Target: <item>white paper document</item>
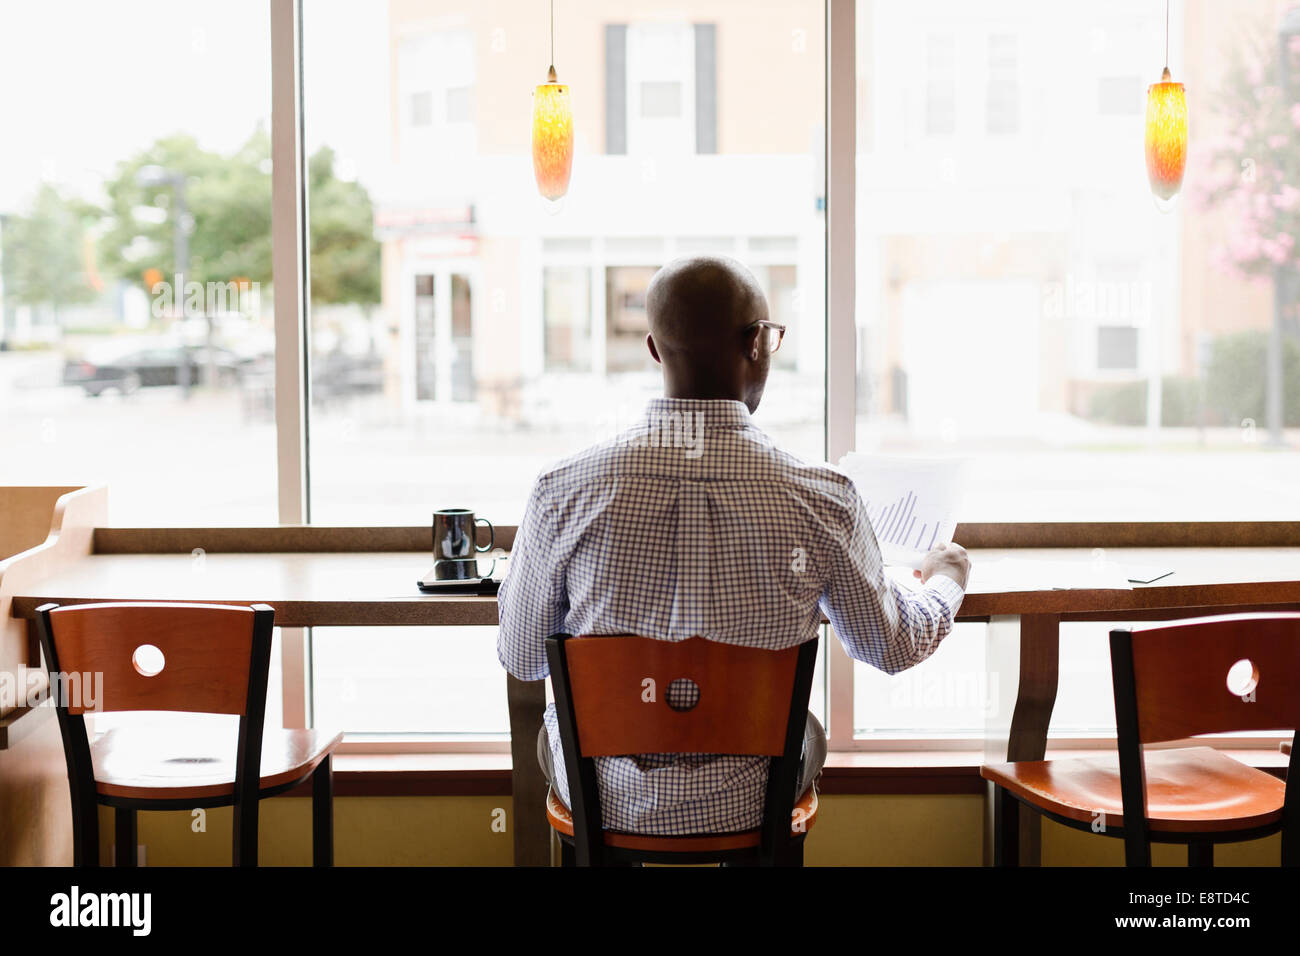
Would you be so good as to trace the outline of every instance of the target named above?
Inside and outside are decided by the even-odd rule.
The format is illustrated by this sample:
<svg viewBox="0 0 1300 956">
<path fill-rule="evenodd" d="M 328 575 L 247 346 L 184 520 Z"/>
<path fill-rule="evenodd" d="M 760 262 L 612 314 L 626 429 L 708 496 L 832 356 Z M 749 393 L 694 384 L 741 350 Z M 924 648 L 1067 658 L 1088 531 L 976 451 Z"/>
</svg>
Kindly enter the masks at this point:
<svg viewBox="0 0 1300 956">
<path fill-rule="evenodd" d="M 964 462 L 960 459 L 927 459 L 851 453 L 841 459 L 839 466 L 853 481 L 864 503 L 886 564 L 918 568 L 926 553 L 936 545 L 949 542 L 955 529 L 963 484 Z"/>
</svg>

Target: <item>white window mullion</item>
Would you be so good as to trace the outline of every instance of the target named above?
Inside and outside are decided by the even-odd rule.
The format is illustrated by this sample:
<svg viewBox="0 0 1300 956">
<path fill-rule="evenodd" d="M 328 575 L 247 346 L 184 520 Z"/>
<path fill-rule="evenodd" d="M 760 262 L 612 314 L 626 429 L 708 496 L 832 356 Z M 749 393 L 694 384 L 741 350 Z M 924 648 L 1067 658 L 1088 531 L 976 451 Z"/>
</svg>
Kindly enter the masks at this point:
<svg viewBox="0 0 1300 956">
<path fill-rule="evenodd" d="M 302 111 L 301 6 L 299 0 L 270 0 L 270 23 L 272 94 L 272 271 L 275 282 L 275 401 L 279 523 L 304 524 L 310 519 L 307 462 L 308 421 L 307 312 L 308 273 L 306 240 L 307 228 Z M 283 674 L 284 727 L 297 728 L 308 726 L 310 687 L 306 629 L 282 628 L 280 634 Z"/>
<path fill-rule="evenodd" d="M 856 371 L 855 278 L 856 53 L 855 0 L 828 0 L 826 11 L 826 211 L 826 455 L 834 463 L 855 446 L 856 408 Z M 827 687 L 828 745 L 833 751 L 853 748 L 854 665 L 828 627 Z"/>
</svg>

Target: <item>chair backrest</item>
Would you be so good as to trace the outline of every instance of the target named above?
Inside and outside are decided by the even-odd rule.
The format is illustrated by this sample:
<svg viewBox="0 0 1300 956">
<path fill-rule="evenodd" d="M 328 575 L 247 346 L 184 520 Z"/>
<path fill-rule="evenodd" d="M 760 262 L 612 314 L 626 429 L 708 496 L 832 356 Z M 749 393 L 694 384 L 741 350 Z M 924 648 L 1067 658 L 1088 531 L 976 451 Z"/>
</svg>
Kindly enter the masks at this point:
<svg viewBox="0 0 1300 956">
<path fill-rule="evenodd" d="M 1278 730 L 1294 732 L 1300 725 L 1300 613 L 1228 615 L 1111 631 L 1110 642 L 1127 864 L 1150 866 L 1150 848 L 1143 745 L 1214 733 Z M 1300 787 L 1290 786 L 1300 772 L 1293 746 L 1283 807 L 1283 864 L 1300 863 Z"/>
<path fill-rule="evenodd" d="M 580 866 L 601 862 L 604 846 L 600 797 L 593 757 L 600 756 L 665 753 L 694 753 L 763 756 L 771 758 L 763 815 L 761 852 L 766 859 L 780 859 L 791 839 L 790 824 L 818 640 L 776 651 L 695 638 L 677 642 L 632 636 L 572 636 L 559 634 L 546 641 L 570 793 L 576 857 Z"/>
<path fill-rule="evenodd" d="M 1124 660 L 1130 658 L 1138 740 L 1145 744 L 1214 733 L 1297 729 L 1300 724 L 1300 614 L 1258 614 L 1212 617 L 1112 632 L 1112 667 L 1117 696 L 1125 687 Z"/>
<path fill-rule="evenodd" d="M 679 643 L 642 637 L 574 637 L 564 641 L 569 693 L 576 720 L 580 755 L 591 756 L 649 753 L 707 753 L 776 756 L 783 754 L 800 647 L 776 651 L 693 638 Z M 691 681 L 698 687 L 698 702 L 689 709 L 673 709 L 674 698 L 696 698 L 691 688 L 668 690 L 677 681 Z"/>
<path fill-rule="evenodd" d="M 251 607 L 217 605 L 145 603 L 105 603 L 52 608 L 45 613 L 51 646 L 45 650 L 52 678 L 59 679 L 59 675 L 102 675 L 102 699 L 90 701 L 96 711 L 166 711 L 242 715 L 248 709 L 251 677 L 254 665 L 254 640 L 257 612 Z M 71 695 L 67 703 L 69 714 L 82 714 L 85 709 L 78 695 Z"/>
<path fill-rule="evenodd" d="M 84 715 L 88 712 L 159 711 L 237 715 L 239 720 L 235 759 L 233 853 L 235 865 L 257 865 L 256 841 L 261 757 L 274 611 L 266 605 L 240 606 L 173 603 L 120 603 L 61 606 L 49 603 L 37 609 L 36 623 L 64 746 L 72 802 L 75 865 L 98 865 L 97 788 Z M 93 701 L 87 692 L 93 686 Z"/>
</svg>

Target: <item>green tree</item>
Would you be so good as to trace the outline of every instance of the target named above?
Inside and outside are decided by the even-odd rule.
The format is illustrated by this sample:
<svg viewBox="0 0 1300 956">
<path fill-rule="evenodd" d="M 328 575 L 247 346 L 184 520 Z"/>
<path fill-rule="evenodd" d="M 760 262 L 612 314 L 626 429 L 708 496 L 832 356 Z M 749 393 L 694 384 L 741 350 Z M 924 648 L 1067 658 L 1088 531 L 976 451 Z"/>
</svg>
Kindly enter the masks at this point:
<svg viewBox="0 0 1300 956">
<path fill-rule="evenodd" d="M 173 241 L 176 191 L 171 184 L 142 184 L 141 170 L 155 166 L 184 179 L 185 201 L 190 215 L 188 281 L 227 282 L 240 276 L 266 285 L 271 282 L 270 215 L 271 195 L 269 137 L 260 128 L 230 157 L 202 149 L 190 135 L 177 135 L 160 139 L 142 152 L 120 163 L 114 178 L 107 183 L 109 225 L 100 243 L 106 268 L 123 279 L 143 285 L 143 272 L 158 268 L 169 281 L 178 269 Z M 141 212 L 150 207 L 162 210 L 162 217 L 149 217 Z"/>
<path fill-rule="evenodd" d="M 36 193 L 27 214 L 8 217 L 4 233 L 6 294 L 12 301 L 26 305 L 51 307 L 56 318 L 61 307 L 93 300 L 98 292 L 98 281 L 87 230 L 99 214 L 95 207 L 79 200 L 64 197 L 53 185 L 43 184 Z"/>
<path fill-rule="evenodd" d="M 374 237 L 373 204 L 366 190 L 358 183 L 341 181 L 335 174 L 335 153 L 324 145 L 310 158 L 308 166 L 311 294 L 313 301 L 331 303 L 377 304 L 380 300 L 380 244 Z"/>
<path fill-rule="evenodd" d="M 188 135 L 167 137 L 120 164 L 114 179 L 105 185 L 109 198 L 109 226 L 101 240 L 105 264 L 116 276 L 143 285 L 143 272 L 156 267 L 168 280 L 177 271 L 173 238 L 175 191 L 171 184 L 141 185 L 140 173 L 151 165 L 185 178 L 185 197 L 192 223 L 189 235 L 189 268 L 185 278 L 203 283 L 245 278 L 268 286 L 271 282 L 271 165 L 269 137 L 261 127 L 230 157 L 204 150 Z M 380 248 L 374 237 L 372 201 L 361 185 L 342 181 L 335 176 L 333 151 L 324 146 L 309 159 L 308 172 L 310 211 L 312 297 L 316 302 L 372 304 L 379 302 Z M 151 218 L 140 214 L 141 206 L 161 209 L 165 215 Z"/>
</svg>

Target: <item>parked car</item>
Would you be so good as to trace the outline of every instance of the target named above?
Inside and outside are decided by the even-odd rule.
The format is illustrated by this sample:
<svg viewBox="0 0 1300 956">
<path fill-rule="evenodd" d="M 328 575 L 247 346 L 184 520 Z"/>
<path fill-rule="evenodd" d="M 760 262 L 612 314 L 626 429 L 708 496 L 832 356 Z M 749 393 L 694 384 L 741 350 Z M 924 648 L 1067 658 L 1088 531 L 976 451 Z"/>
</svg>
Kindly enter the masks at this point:
<svg viewBox="0 0 1300 956">
<path fill-rule="evenodd" d="M 188 367 L 188 381 L 195 384 L 199 382 L 208 363 L 206 347 L 161 346 L 141 349 L 109 361 L 95 362 L 84 359 L 70 359 L 65 366 L 63 379 L 65 384 L 80 386 L 88 396 L 96 397 L 111 389 L 127 395 L 141 387 L 176 386 L 182 384 L 182 367 Z M 243 369 L 251 361 L 227 349 L 216 347 L 213 351 L 218 385 L 232 385 L 238 382 Z"/>
<path fill-rule="evenodd" d="M 377 355 L 351 355 L 340 352 L 314 356 L 311 367 L 312 395 L 315 404 L 326 404 L 348 397 L 382 391 L 384 386 L 383 359 Z"/>
</svg>

